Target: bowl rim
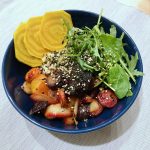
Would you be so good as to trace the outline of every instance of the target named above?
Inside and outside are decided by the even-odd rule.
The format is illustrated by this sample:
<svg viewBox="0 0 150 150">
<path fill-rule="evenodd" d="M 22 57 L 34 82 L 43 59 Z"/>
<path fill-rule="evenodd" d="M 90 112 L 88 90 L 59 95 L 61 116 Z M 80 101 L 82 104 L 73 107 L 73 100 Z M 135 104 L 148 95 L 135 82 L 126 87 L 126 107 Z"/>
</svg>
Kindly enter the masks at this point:
<svg viewBox="0 0 150 150">
<path fill-rule="evenodd" d="M 29 121 L 38 126 L 49 131 L 53 131 L 61 133 L 74 134 L 78 134 L 90 132 L 99 129 L 104 128 L 104 127 L 109 125 L 114 122 L 118 119 L 125 114 L 125 112 L 129 109 L 136 99 L 138 95 L 141 88 L 143 77 L 142 75 L 139 79 L 139 83 L 137 89 L 132 97 L 134 97 L 131 99 L 133 99 L 125 109 L 115 116 L 108 121 L 100 124 L 93 127 L 88 128 L 88 129 L 86 128 L 78 130 L 72 130 L 59 129 L 54 127 L 50 127 L 42 125 L 39 123 L 33 120 L 24 113 L 21 110 L 16 104 L 13 99 L 10 95 L 7 89 L 6 83 L 5 72 L 5 63 L 7 59 L 7 53 L 9 52 L 10 48 L 13 43 L 13 39 L 12 39 L 8 46 L 3 58 L 2 67 L 1 74 L 2 72 L 2 81 L 4 88 L 6 94 L 10 102 L 17 111 L 25 118 Z M 101 17 L 110 22 L 121 29 L 127 36 L 133 44 L 135 48 L 138 53 L 141 69 L 142 73 L 143 71 L 143 65 L 140 53 L 135 43 L 129 34 L 119 25 L 110 19 L 107 18 L 103 16 Z M 64 10 L 67 11 L 69 13 L 73 12 L 82 13 L 90 13 L 91 15 L 98 16 L 98 14 L 94 12 L 82 10 L 67 9 L 69 10 Z"/>
</svg>

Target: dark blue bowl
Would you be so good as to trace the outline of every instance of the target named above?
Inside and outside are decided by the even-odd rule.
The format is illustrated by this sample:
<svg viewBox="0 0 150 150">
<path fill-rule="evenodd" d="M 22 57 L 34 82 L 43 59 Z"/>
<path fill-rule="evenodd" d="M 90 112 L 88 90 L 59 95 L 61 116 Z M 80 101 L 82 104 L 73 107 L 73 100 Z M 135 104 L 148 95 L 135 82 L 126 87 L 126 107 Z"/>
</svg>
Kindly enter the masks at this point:
<svg viewBox="0 0 150 150">
<path fill-rule="evenodd" d="M 135 100 L 139 92 L 141 85 L 142 81 L 142 77 L 138 77 L 136 80 L 136 85 L 132 84 L 133 93 L 132 97 L 125 98 L 119 101 L 119 103 L 114 108 L 110 109 L 105 109 L 102 114 L 94 118 L 89 119 L 87 123 L 83 122 L 79 122 L 78 126 L 77 127 L 73 126 L 65 126 L 63 122 L 60 120 L 48 120 L 46 119 L 42 116 L 31 116 L 29 115 L 29 111 L 33 105 L 33 104 L 28 95 L 27 95 L 20 89 L 20 85 L 23 83 L 25 74 L 29 68 L 29 67 L 23 64 L 16 60 L 15 55 L 14 48 L 14 44 L 13 40 L 12 40 L 9 45 L 6 52 L 3 60 L 2 71 L 2 77 L 4 88 L 9 99 L 11 103 L 20 114 L 33 123 L 43 128 L 51 131 L 55 131 L 65 133 L 83 133 L 91 131 L 102 128 L 110 124 L 119 118 L 128 110 Z M 139 71 L 143 71 L 143 67 L 141 57 L 137 47 L 136 46 L 134 42 L 128 34 L 119 26 L 115 23 L 103 17 L 102 18 L 102 23 L 105 30 L 105 31 L 109 32 L 109 29 L 112 24 L 116 25 L 117 31 L 117 36 L 120 36 L 124 31 L 125 35 L 124 38 L 124 42 L 128 44 L 125 49 L 126 51 L 129 55 L 134 54 L 138 51 L 139 59 L 137 64 L 137 68 Z M 71 15 L 73 20 L 74 26 L 79 27 L 83 27 L 85 26 L 92 27 L 96 24 L 98 17 L 98 15 L 94 13 L 83 11 L 72 10 L 68 10 L 68 11 Z"/>
</svg>

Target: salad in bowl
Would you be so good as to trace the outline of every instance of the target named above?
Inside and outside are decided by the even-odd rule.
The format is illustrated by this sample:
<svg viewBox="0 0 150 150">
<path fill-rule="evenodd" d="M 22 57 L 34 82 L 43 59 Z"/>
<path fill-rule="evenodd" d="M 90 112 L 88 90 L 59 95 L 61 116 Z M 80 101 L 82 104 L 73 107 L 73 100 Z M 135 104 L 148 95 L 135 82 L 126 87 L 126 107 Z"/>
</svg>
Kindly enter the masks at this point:
<svg viewBox="0 0 150 150">
<path fill-rule="evenodd" d="M 23 75 L 23 80 L 19 86 L 20 88 L 32 103 L 28 112 L 31 117 L 35 116 L 39 116 L 44 118 L 50 122 L 52 121 L 59 120 L 66 126 L 78 126 L 82 122 L 88 123 L 88 120 L 101 116 L 104 111 L 115 108 L 120 102 L 134 94 L 133 89 L 138 77 L 143 76 L 143 72 L 137 69 L 137 64 L 139 60 L 139 56 L 138 52 L 128 54 L 126 51 L 126 47 L 128 47 L 128 43 L 124 42 L 124 32 L 120 35 L 117 30 L 115 25 L 110 25 L 106 31 L 102 21 L 102 15 L 100 14 L 97 21 L 94 25 L 86 26 L 75 26 L 69 11 L 62 11 L 48 12 L 42 16 L 32 17 L 26 22 L 19 25 L 14 34 L 14 44 L 15 58 L 22 64 L 28 66 L 27 70 Z"/>
</svg>

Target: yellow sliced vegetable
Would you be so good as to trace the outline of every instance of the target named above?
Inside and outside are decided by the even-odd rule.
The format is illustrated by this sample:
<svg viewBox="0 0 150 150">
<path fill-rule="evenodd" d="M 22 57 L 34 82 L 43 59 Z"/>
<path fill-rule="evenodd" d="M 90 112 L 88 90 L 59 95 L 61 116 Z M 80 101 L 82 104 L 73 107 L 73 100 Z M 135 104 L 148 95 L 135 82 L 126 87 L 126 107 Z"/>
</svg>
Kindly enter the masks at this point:
<svg viewBox="0 0 150 150">
<path fill-rule="evenodd" d="M 50 12 L 45 14 L 42 19 L 39 35 L 41 43 L 42 43 L 43 47 L 51 51 L 58 51 L 62 50 L 65 46 L 66 44 L 66 40 L 65 38 L 69 29 L 73 26 L 71 16 L 67 12 L 63 11 L 57 11 L 53 12 Z"/>
<path fill-rule="evenodd" d="M 24 41 L 24 37 L 26 29 L 26 25 L 27 24 L 23 23 L 22 24 L 21 23 L 15 32 L 14 35 L 14 41 L 15 51 L 15 55 L 18 60 L 19 61 L 29 66 L 33 67 L 40 66 L 42 64 L 42 60 L 35 57 L 33 57 L 30 55 L 25 47 Z"/>
<path fill-rule="evenodd" d="M 39 31 L 41 23 L 42 17 L 40 16 L 38 17 L 32 17 L 32 18 L 28 20 L 26 27 L 26 31 L 24 39 L 25 45 L 25 46 L 27 50 L 30 55 L 38 58 L 42 58 L 45 52 L 46 54 L 47 52 L 46 48 L 45 50 L 41 43 L 39 37 Z"/>
</svg>

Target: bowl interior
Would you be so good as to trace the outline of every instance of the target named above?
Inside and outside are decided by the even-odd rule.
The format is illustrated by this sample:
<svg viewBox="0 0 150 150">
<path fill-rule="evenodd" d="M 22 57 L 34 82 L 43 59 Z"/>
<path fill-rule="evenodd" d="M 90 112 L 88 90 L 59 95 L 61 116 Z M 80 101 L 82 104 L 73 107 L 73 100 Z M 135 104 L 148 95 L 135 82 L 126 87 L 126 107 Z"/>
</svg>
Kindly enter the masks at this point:
<svg viewBox="0 0 150 150">
<path fill-rule="evenodd" d="M 26 118 L 37 125 L 49 130 L 50 130 L 67 133 L 81 133 L 94 130 L 98 128 L 101 128 L 109 124 L 114 121 L 127 111 L 136 98 L 138 93 L 139 92 L 142 81 L 142 77 L 138 77 L 136 85 L 132 83 L 133 95 L 132 97 L 125 98 L 119 101 L 119 102 L 114 108 L 110 109 L 104 109 L 104 111 L 98 116 L 94 118 L 89 119 L 86 123 L 84 122 L 79 122 L 78 126 L 77 127 L 73 126 L 65 126 L 63 122 L 60 120 L 48 120 L 43 117 L 44 116 L 38 115 L 30 116 L 29 111 L 33 105 L 33 103 L 30 99 L 28 95 L 27 95 L 22 91 L 20 87 L 24 81 L 24 76 L 30 67 L 27 66 L 17 61 L 15 57 L 13 40 L 12 40 L 6 52 L 3 62 L 2 74 L 3 76 L 3 82 L 6 93 L 10 101 L 17 110 Z M 124 40 L 123 41 L 129 45 L 125 47 L 126 52 L 130 55 L 136 53 L 134 52 L 138 52 L 139 58 L 138 64 L 137 65 L 137 69 L 141 71 L 143 71 L 142 62 L 139 52 L 134 42 L 133 41 L 123 29 L 116 24 L 109 20 L 103 17 L 102 18 L 102 23 L 105 30 L 105 31 L 109 32 L 109 29 L 112 24 L 116 25 L 117 31 L 117 35 L 119 38 L 123 31 L 124 32 L 125 32 Z M 93 13 L 82 11 L 77 11 L 73 10 L 71 11 L 67 11 L 71 14 L 74 26 L 80 28 L 85 26 L 92 27 L 96 24 L 98 17 L 98 15 Z"/>
</svg>

